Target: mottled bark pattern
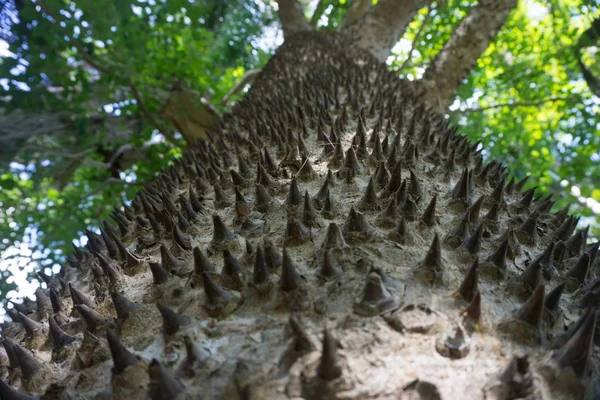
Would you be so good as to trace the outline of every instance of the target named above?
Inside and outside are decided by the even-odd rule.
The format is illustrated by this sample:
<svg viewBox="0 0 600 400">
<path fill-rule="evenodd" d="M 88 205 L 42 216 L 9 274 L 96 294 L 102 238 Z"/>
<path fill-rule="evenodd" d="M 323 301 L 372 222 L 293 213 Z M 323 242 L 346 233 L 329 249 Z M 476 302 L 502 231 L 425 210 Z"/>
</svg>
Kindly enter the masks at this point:
<svg viewBox="0 0 600 400">
<path fill-rule="evenodd" d="M 246 96 L 207 138 L 195 145 L 137 195 L 130 206 L 116 208 L 100 234 L 89 231 L 86 249 L 77 248 L 57 277 L 45 277 L 49 289 L 39 290 L 37 302 L 26 301 L 3 327 L 0 397 L 7 399 L 105 399 L 499 399 L 569 399 L 594 398 L 596 309 L 600 298 L 598 246 L 586 246 L 586 230 L 576 230 L 577 218 L 553 209 L 552 198 L 539 198 L 509 177 L 504 165 L 484 162 L 478 148 L 448 125 L 443 116 L 429 112 L 410 90 L 369 53 L 350 46 L 345 37 L 312 32 L 289 35 Z"/>
<path fill-rule="evenodd" d="M 418 10 L 426 5 L 426 0 L 381 0 L 374 6 L 367 13 L 352 24 L 347 27 L 346 31 L 352 35 L 355 45 L 369 51 L 374 57 L 380 61 L 385 61 L 389 55 L 392 48 L 402 36 L 409 24 L 413 19 Z"/>
<path fill-rule="evenodd" d="M 485 51 L 501 29 L 510 13 L 517 5 L 518 0 L 482 0 L 475 5 L 453 33 L 451 38 L 437 55 L 427 70 L 421 82 L 425 87 L 424 92 L 427 100 L 438 112 L 444 112 L 450 104 L 453 96 L 476 65 L 478 59 Z"/>
</svg>

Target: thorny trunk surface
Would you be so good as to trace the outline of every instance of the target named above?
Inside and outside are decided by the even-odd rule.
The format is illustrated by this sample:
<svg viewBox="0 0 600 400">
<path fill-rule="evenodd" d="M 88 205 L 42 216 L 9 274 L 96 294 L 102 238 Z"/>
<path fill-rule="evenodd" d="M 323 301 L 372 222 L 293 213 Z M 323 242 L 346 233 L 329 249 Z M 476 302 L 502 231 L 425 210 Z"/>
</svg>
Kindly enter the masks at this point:
<svg viewBox="0 0 600 400">
<path fill-rule="evenodd" d="M 44 394 L 43 398 L 184 399 L 350 398 L 407 399 L 567 399 L 593 397 L 598 360 L 593 353 L 598 297 L 598 247 L 586 247 L 586 230 L 575 230 L 578 219 L 553 209 L 551 198 L 534 198 L 534 189 L 522 191 L 524 182 L 516 183 L 498 162 L 485 163 L 476 146 L 449 126 L 442 116 L 429 112 L 411 91 L 369 53 L 350 47 L 343 37 L 316 33 L 290 34 L 245 97 L 206 140 L 195 145 L 137 196 L 130 207 L 118 208 L 112 213 L 119 229 L 105 223 L 100 236 L 89 231 L 87 249 L 77 249 L 57 278 L 45 278 L 50 290 L 38 290 L 36 302 L 17 306 L 10 314 L 15 322 L 4 326 L 1 398 L 22 399 L 15 391 Z"/>
</svg>

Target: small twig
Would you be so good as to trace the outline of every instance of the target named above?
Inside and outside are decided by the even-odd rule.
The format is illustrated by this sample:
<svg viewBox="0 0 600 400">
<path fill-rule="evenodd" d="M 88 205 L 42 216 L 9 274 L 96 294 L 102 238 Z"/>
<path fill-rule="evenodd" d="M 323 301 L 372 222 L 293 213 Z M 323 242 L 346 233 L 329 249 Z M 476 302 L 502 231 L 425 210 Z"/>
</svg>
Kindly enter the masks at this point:
<svg viewBox="0 0 600 400">
<path fill-rule="evenodd" d="M 414 38 L 408 55 L 405 61 L 401 65 L 397 72 L 401 73 L 411 60 L 415 46 L 417 45 L 419 39 L 430 16 L 432 8 L 432 2 L 429 2 L 426 15 Z"/>
<path fill-rule="evenodd" d="M 575 100 L 578 98 L 571 96 L 567 97 L 552 97 L 533 102 L 521 102 L 505 103 L 501 103 L 479 108 L 468 109 L 464 110 L 458 110 L 454 113 L 463 113 L 467 114 L 477 112 L 482 112 L 490 109 L 506 107 L 514 108 L 519 107 L 527 107 L 538 106 L 542 104 L 550 102 L 567 101 Z"/>
</svg>

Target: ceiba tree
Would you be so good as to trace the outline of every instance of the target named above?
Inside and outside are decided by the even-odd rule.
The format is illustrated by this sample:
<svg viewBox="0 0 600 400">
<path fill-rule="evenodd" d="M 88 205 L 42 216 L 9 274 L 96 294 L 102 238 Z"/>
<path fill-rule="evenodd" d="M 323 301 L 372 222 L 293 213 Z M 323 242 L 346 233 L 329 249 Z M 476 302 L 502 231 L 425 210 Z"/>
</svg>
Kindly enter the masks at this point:
<svg viewBox="0 0 600 400">
<path fill-rule="evenodd" d="M 551 197 L 535 197 L 535 188 L 524 190 L 525 180 L 516 182 L 501 163 L 484 161 L 477 144 L 470 143 L 438 113 L 502 24 L 514 2 L 483 1 L 474 8 L 426 72 L 424 81 L 416 85 L 398 80 L 382 62 L 422 2 L 408 1 L 353 2 L 340 32 L 314 32 L 296 1 L 281 0 L 278 6 L 286 40 L 253 83 L 248 93 L 205 139 L 197 142 L 139 193 L 130 206 L 113 209 L 115 226 L 106 220 L 100 234 L 89 231 L 87 248 L 76 248 L 58 277 L 44 277 L 49 289 L 38 289 L 35 300 L 7 310 L 14 322 L 4 325 L 2 334 L 7 363 L 2 369 L 1 398 L 18 399 L 41 397 L 138 399 L 197 398 L 259 399 L 270 398 L 532 399 L 596 398 L 598 359 L 593 357 L 599 293 L 598 244 L 587 245 L 587 229 L 577 229 L 578 220 L 567 208 L 555 211 Z"/>
</svg>

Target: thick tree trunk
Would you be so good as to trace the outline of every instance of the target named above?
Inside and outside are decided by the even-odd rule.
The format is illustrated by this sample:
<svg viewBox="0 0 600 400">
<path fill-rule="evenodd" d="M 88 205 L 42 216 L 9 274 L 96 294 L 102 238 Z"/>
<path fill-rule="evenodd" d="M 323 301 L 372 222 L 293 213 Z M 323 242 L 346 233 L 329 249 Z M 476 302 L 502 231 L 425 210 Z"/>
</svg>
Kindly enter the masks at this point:
<svg viewBox="0 0 600 400">
<path fill-rule="evenodd" d="M 48 398 L 87 398 L 154 399 L 269 399 L 302 398 L 452 399 L 581 398 L 598 359 L 590 359 L 596 322 L 595 307 L 585 314 L 584 307 L 597 304 L 597 284 L 587 284 L 598 272 L 597 248 L 585 248 L 585 231 L 574 232 L 576 220 L 565 211 L 551 215 L 552 200 L 537 198 L 507 177 L 505 166 L 484 163 L 477 147 L 449 126 L 442 116 L 427 112 L 420 99 L 371 55 L 354 47 L 343 36 L 304 32 L 289 36 L 247 94 L 209 139 L 192 147 L 126 208 L 114 210 L 120 231 L 105 225 L 101 236 L 90 233 L 86 252 L 78 248 L 59 278 L 46 279 L 53 292 L 39 290 L 36 304 L 20 307 L 19 322 L 3 327 L 3 342 L 10 364 L 2 369 L 9 383 L 27 392 L 47 393 Z M 1 382 L 1 397 L 14 389 Z"/>
<path fill-rule="evenodd" d="M 437 55 L 426 71 L 421 84 L 425 87 L 424 91 L 427 102 L 440 112 L 444 112 L 450 104 L 453 96 L 476 65 L 478 59 L 494 39 L 506 21 L 507 17 L 517 4 L 518 0 L 482 0 L 475 5 L 453 33 L 451 38 Z"/>
<path fill-rule="evenodd" d="M 350 25 L 347 30 L 353 37 L 354 45 L 367 50 L 372 54 L 380 61 L 385 61 L 390 53 L 392 48 L 402 36 L 408 25 L 413 19 L 418 10 L 426 5 L 426 0 L 381 0 L 363 16 Z"/>
</svg>

